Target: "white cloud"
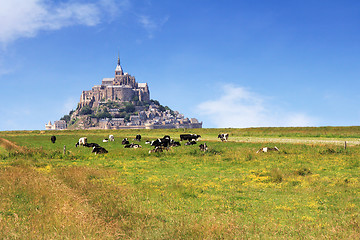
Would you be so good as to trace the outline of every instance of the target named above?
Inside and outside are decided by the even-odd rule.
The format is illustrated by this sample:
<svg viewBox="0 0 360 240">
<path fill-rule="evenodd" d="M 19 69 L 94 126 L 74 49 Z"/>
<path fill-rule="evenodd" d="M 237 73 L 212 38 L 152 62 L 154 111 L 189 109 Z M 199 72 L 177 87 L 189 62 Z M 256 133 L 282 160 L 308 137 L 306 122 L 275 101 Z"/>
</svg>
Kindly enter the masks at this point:
<svg viewBox="0 0 360 240">
<path fill-rule="evenodd" d="M 43 0 L 13 0 L 9 1 L 5 0 L 0 0 L 0 43 L 5 44 L 9 43 L 19 38 L 26 37 L 34 37 L 39 31 L 46 30 L 57 30 L 68 26 L 77 25 L 94 26 L 100 23 L 103 15 L 108 15 L 113 16 L 120 11 L 116 11 L 119 7 L 124 5 L 127 1 L 121 1 L 121 5 L 119 2 L 112 0 L 101 0 L 94 3 L 80 3 L 73 1 L 57 4 L 51 3 L 51 1 Z"/>
<path fill-rule="evenodd" d="M 208 101 L 201 103 L 197 106 L 197 111 L 199 115 L 205 117 L 217 127 L 260 127 L 291 126 L 315 126 L 315 119 L 303 113 L 297 112 L 288 112 L 283 110 L 280 106 L 276 106 L 276 104 L 271 103 L 271 100 L 266 97 L 261 96 L 244 88 L 231 85 L 225 85 L 223 88 L 223 95 L 217 99 Z"/>
<path fill-rule="evenodd" d="M 112 21 L 124 11 L 122 10 L 126 10 L 130 8 L 131 6 L 130 0 L 100 0 L 99 3 L 102 9 L 106 10 L 107 13 L 109 18 L 109 21 Z"/>
<path fill-rule="evenodd" d="M 138 21 L 144 29 L 148 32 L 148 36 L 149 38 L 153 38 L 154 36 L 154 32 L 157 31 L 168 21 L 169 17 L 167 16 L 162 19 L 163 20 L 157 21 L 156 21 L 148 16 L 144 15 L 139 15 L 138 17 Z"/>
</svg>

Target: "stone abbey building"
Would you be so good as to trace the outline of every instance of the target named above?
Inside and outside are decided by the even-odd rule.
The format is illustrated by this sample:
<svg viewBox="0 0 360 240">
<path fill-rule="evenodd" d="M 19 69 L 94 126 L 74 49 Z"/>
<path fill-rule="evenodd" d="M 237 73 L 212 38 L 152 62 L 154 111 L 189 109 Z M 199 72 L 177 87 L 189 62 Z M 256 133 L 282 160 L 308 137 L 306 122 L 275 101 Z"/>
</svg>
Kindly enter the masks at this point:
<svg viewBox="0 0 360 240">
<path fill-rule="evenodd" d="M 120 58 L 118 57 L 114 78 L 103 78 L 101 84 L 93 86 L 91 90 L 86 91 L 82 91 L 81 97 L 76 110 L 72 111 L 54 124 L 50 122 L 46 125 L 46 130 L 77 129 L 144 129 L 173 128 L 202 128 L 202 123 L 195 118 L 185 118 L 182 114 L 167 107 L 162 106 L 158 101 L 150 99 L 150 95 L 149 88 L 147 83 L 137 83 L 134 77 L 127 73 L 124 73 L 120 63 Z M 61 120 L 65 127 L 59 124 Z"/>
<path fill-rule="evenodd" d="M 137 83 L 134 77 L 128 74 L 129 73 L 124 73 L 120 64 L 120 58 L 118 57 L 117 65 L 115 71 L 115 78 L 103 78 L 101 85 L 97 85 L 92 88 L 92 90 L 82 92 L 80 100 L 80 107 L 84 107 L 86 104 L 92 108 L 97 107 L 99 103 L 109 101 L 137 101 L 146 102 L 150 100 L 150 94 L 149 89 L 147 83 Z"/>
</svg>

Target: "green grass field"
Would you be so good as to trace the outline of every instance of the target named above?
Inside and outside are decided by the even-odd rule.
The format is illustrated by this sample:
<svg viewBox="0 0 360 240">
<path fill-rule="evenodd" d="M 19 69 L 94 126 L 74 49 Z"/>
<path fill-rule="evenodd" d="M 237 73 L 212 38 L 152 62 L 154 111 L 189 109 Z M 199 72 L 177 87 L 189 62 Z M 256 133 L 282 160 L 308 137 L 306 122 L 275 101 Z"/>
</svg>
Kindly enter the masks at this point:
<svg viewBox="0 0 360 240">
<path fill-rule="evenodd" d="M 0 132 L 0 239 L 216 239 L 360 239 L 360 145 L 353 144 L 344 149 L 343 145 L 327 143 L 307 144 L 300 142 L 307 139 L 331 139 L 356 142 L 360 136 L 360 127 L 325 127 L 321 128 L 285 128 L 154 130 L 58 131 L 54 132 L 36 131 Z M 200 152 L 198 145 L 177 147 L 162 153 L 147 153 L 151 148 L 145 141 L 168 135 L 178 141 L 180 133 L 196 133 L 202 136 L 199 143 L 206 142 L 209 146 L 208 152 Z M 94 156 L 89 148 L 74 146 L 78 139 L 87 136 L 89 142 L 95 142 L 109 150 L 108 154 Z M 120 140 L 125 137 L 133 139 L 139 132 L 142 136 L 141 149 L 124 149 Z M 279 147 L 281 152 L 255 153 L 260 147 Z M 216 138 L 219 132 L 230 132 L 229 142 L 223 143 Z M 297 139 L 300 143 L 272 142 L 274 137 Z M 101 143 L 110 134 L 115 136 L 116 142 Z M 242 141 L 248 137 L 261 138 L 263 141 Z M 53 133 L 58 140 L 53 145 L 49 139 Z M 66 154 L 62 153 L 65 144 Z"/>
</svg>

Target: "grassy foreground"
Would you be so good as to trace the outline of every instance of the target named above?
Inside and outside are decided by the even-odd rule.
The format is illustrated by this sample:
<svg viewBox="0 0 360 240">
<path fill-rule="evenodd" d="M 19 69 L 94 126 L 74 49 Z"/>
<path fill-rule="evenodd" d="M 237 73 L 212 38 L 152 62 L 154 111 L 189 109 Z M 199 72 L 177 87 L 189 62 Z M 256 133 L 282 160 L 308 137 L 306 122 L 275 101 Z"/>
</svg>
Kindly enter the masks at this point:
<svg viewBox="0 0 360 240">
<path fill-rule="evenodd" d="M 54 132 L 36 131 L 0 132 L 0 239 L 236 239 L 360 239 L 360 146 L 354 144 L 346 149 L 342 146 L 327 144 L 306 144 L 239 142 L 233 140 L 243 136 L 266 137 L 355 139 L 360 137 L 360 127 L 329 127 L 325 128 L 265 128 L 243 129 L 207 129 L 185 130 L 202 135 L 201 142 L 209 144 L 209 150 L 204 153 L 197 146 L 181 146 L 164 153 L 149 154 L 150 146 L 144 144 L 145 140 L 169 135 L 177 141 L 184 130 L 58 131 Z M 88 141 L 98 143 L 110 152 L 104 155 L 92 155 L 90 149 L 82 147 L 75 148 L 76 141 L 83 136 L 88 137 Z M 143 137 L 141 149 L 124 149 L 120 142 L 123 137 L 134 138 L 139 132 Z M 230 132 L 230 142 L 222 143 L 216 138 L 219 132 Z M 281 152 L 255 153 L 260 147 L 279 147 Z M 110 134 L 115 136 L 116 142 L 101 143 Z M 53 145 L 49 139 L 53 133 L 58 140 Z M 65 144 L 66 154 L 62 153 Z"/>
</svg>

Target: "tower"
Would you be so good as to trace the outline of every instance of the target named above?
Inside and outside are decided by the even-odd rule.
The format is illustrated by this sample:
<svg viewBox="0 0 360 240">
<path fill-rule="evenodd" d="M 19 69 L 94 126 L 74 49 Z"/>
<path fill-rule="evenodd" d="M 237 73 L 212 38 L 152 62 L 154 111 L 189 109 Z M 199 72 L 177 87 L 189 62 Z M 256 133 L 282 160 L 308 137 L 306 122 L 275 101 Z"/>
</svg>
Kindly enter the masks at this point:
<svg viewBox="0 0 360 240">
<path fill-rule="evenodd" d="M 115 78 L 119 78 L 117 77 L 120 76 L 124 75 L 123 72 L 123 71 L 120 64 L 120 59 L 118 55 L 118 60 L 116 69 L 115 70 Z"/>
</svg>

